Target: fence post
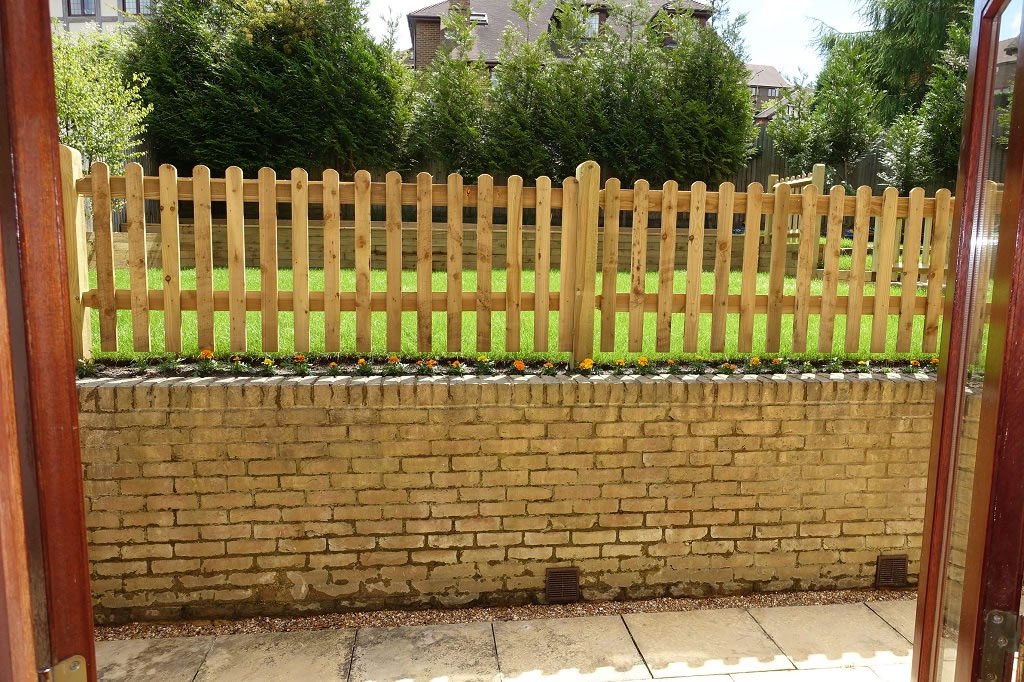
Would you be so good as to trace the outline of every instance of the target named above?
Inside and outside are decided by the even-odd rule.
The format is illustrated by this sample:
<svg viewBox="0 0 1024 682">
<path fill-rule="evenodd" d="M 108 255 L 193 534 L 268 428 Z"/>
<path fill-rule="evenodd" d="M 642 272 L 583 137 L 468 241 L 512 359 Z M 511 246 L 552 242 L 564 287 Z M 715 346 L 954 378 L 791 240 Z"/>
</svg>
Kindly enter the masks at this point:
<svg viewBox="0 0 1024 682">
<path fill-rule="evenodd" d="M 595 161 L 588 161 L 578 166 L 576 173 L 578 184 L 576 226 L 576 242 L 573 308 L 573 341 L 571 355 L 571 362 L 573 369 L 584 359 L 592 357 L 594 348 L 595 289 L 596 283 L 598 226 L 600 195 L 600 167 Z"/>
<path fill-rule="evenodd" d="M 88 289 L 88 271 L 84 201 L 77 191 L 76 181 L 83 177 L 81 152 L 61 144 L 60 151 L 63 213 L 64 219 L 66 255 L 70 300 L 70 312 L 72 328 L 73 351 L 76 359 L 87 359 L 92 357 L 91 317 L 83 302 L 83 295 Z"/>
</svg>

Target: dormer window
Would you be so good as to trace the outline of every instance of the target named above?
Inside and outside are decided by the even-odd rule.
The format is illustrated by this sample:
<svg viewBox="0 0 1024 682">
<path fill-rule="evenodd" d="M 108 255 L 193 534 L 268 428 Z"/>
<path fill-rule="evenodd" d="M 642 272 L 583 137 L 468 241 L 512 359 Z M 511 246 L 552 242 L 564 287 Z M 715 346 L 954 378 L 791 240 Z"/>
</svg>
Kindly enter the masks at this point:
<svg viewBox="0 0 1024 682">
<path fill-rule="evenodd" d="M 600 27 L 600 15 L 596 11 L 588 15 L 586 32 L 587 38 L 596 38 L 598 35 Z"/>
<path fill-rule="evenodd" d="M 475 24 L 484 25 L 488 25 L 488 15 L 483 12 L 471 12 L 469 16 L 470 22 Z"/>
</svg>

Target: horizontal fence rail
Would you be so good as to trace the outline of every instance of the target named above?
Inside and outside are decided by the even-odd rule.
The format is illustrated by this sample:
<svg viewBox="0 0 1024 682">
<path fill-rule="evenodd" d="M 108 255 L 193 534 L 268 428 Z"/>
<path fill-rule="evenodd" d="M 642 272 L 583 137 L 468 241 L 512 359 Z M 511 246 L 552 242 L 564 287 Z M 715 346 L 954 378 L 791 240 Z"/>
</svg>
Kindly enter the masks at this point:
<svg viewBox="0 0 1024 682">
<path fill-rule="evenodd" d="M 85 358 L 92 352 L 91 310 L 98 310 L 99 351 L 118 351 L 118 311 L 130 311 L 132 350 L 151 350 L 151 312 L 162 312 L 165 351 L 182 352 L 182 311 L 195 311 L 198 348 L 214 349 L 216 312 L 226 313 L 230 352 L 248 351 L 246 314 L 260 313 L 260 351 L 275 352 L 281 347 L 280 313 L 291 315 L 291 345 L 298 353 L 310 349 L 310 313 L 323 313 L 323 348 L 330 353 L 341 350 L 341 315 L 354 313 L 355 351 L 368 354 L 374 346 L 372 314 L 384 314 L 385 349 L 400 353 L 404 327 L 413 315 L 417 352 L 463 353 L 463 317 L 475 314 L 475 352 L 491 351 L 494 313 L 504 313 L 505 351 L 521 352 L 523 313 L 533 313 L 533 351 L 549 352 L 549 324 L 557 330 L 556 350 L 571 353 L 574 363 L 599 351 L 615 351 L 616 328 L 624 329 L 629 352 L 697 352 L 701 332 L 710 328 L 710 351 L 723 352 L 730 332 L 740 353 L 754 350 L 755 319 L 763 318 L 763 349 L 770 353 L 780 351 L 785 316 L 792 329 L 792 352 L 832 352 L 838 335 L 846 352 L 884 352 L 892 330 L 897 352 L 934 352 L 937 347 L 952 206 L 948 189 L 928 198 L 920 187 L 901 197 L 892 187 L 879 196 L 863 186 L 851 197 L 839 185 L 823 196 L 814 184 L 802 183 L 799 195 L 782 182 L 769 194 L 756 182 L 741 192 L 727 182 L 712 192 L 701 181 L 682 189 L 673 180 L 656 189 L 643 180 L 626 189 L 614 178 L 601 185 L 599 165 L 590 161 L 558 184 L 543 176 L 531 187 L 514 175 L 501 187 L 485 174 L 472 186 L 453 173 L 442 185 L 423 172 L 410 184 L 395 171 L 376 183 L 365 170 L 344 182 L 333 169 L 312 180 L 301 168 L 282 180 L 268 167 L 249 179 L 235 166 L 217 179 L 202 165 L 183 178 L 173 166 L 160 166 L 158 177 L 145 177 L 139 164 L 127 164 L 124 176 L 110 176 L 106 164 L 96 163 L 84 177 L 77 152 L 64 147 L 62 153 L 76 354 Z M 126 261 L 115 260 L 112 206 L 125 205 Z M 214 241 L 226 232 L 227 289 L 214 289 Z M 151 233 L 158 229 L 162 284 L 150 289 Z M 96 286 L 89 284 L 84 204 L 92 201 L 92 249 Z M 497 237 L 502 239 L 506 290 L 493 291 Z M 436 208 L 445 208 L 443 255 L 434 240 Z M 247 287 L 245 268 L 258 252 L 259 288 Z M 445 343 L 439 348 L 433 335 L 434 313 L 444 313 Z M 415 266 L 415 289 L 402 289 L 403 259 Z M 195 288 L 182 288 L 182 257 L 195 268 Z M 323 289 L 310 290 L 311 261 L 323 267 Z M 446 290 L 434 291 L 432 275 L 439 259 L 446 274 Z M 354 286 L 341 290 L 340 263 L 352 263 Z M 146 201 L 159 201 L 159 225 L 146 224 Z M 185 241 L 180 202 L 191 202 L 189 239 Z M 524 263 L 532 266 L 534 291 L 523 290 Z M 290 241 L 285 261 L 278 232 L 286 222 Z M 292 288 L 279 289 L 279 269 L 291 270 Z M 115 287 L 117 269 L 128 269 L 128 289 Z M 463 275 L 475 270 L 476 291 L 464 291 Z M 383 289 L 373 290 L 371 272 L 383 269 Z M 652 249 L 656 288 L 648 289 L 649 253 Z M 861 347 L 863 319 L 870 318 L 870 341 Z M 924 319 L 918 348 L 913 346 L 915 320 Z M 702 288 L 701 273 L 714 272 L 712 289 Z M 247 250 L 245 234 L 257 230 L 259 242 Z M 620 269 L 630 281 L 626 291 L 615 285 Z M 809 319 L 818 318 L 817 339 L 809 339 Z M 278 220 L 281 204 L 290 205 L 290 221 Z M 848 295 L 839 295 L 839 282 L 848 282 Z M 739 270 L 739 285 L 729 277 Z"/>
</svg>

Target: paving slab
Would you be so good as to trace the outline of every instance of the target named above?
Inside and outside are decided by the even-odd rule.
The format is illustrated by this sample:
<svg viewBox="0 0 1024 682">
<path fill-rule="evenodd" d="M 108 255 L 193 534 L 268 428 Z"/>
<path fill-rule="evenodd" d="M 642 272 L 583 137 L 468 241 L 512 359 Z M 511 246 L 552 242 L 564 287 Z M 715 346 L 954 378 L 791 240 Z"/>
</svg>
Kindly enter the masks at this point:
<svg viewBox="0 0 1024 682">
<path fill-rule="evenodd" d="M 508 682 L 620 682 L 652 678 L 621 618 L 617 616 L 589 617 L 494 623 L 495 640 L 503 681 Z"/>
<path fill-rule="evenodd" d="M 876 675 L 884 682 L 911 682 L 911 665 L 878 666 L 872 668 Z"/>
<path fill-rule="evenodd" d="M 106 641 L 96 642 L 96 652 L 98 667 L 98 677 L 101 682 L 128 682 L 158 680 L 162 682 L 192 682 L 214 642 L 215 637 L 190 637 L 186 638 L 170 638 Z"/>
<path fill-rule="evenodd" d="M 913 643 L 917 608 L 916 600 L 908 601 L 886 601 L 868 602 L 867 606 L 901 634 L 908 642 Z"/>
<path fill-rule="evenodd" d="M 490 623 L 467 623 L 469 624 L 416 626 L 396 628 L 373 628 L 361 629 L 356 633 L 350 682 L 397 682 L 401 680 L 420 682 L 439 680 L 446 682 L 500 682 L 500 676 Z"/>
<path fill-rule="evenodd" d="M 731 675 L 733 682 L 880 682 L 878 678 L 871 669 L 863 667 L 855 668 L 833 668 L 826 671 L 820 669 L 816 670 L 800 670 L 763 672 Z"/>
<path fill-rule="evenodd" d="M 911 644 L 863 603 L 857 604 L 801 606 L 751 609 L 751 614 L 792 661 L 797 668 L 806 669 L 857 666 L 907 664 L 911 661 Z"/>
<path fill-rule="evenodd" d="M 329 630 L 322 631 L 271 633 L 232 635 L 217 637 L 196 677 L 196 682 L 289 682 L 293 680 L 316 680 L 326 682 L 344 682 L 348 676 L 355 630 Z"/>
<path fill-rule="evenodd" d="M 717 609 L 713 610 L 636 614 L 625 615 L 624 620 L 640 652 L 655 678 L 665 678 L 790 669 L 794 667 L 792 663 L 745 609 Z"/>
</svg>

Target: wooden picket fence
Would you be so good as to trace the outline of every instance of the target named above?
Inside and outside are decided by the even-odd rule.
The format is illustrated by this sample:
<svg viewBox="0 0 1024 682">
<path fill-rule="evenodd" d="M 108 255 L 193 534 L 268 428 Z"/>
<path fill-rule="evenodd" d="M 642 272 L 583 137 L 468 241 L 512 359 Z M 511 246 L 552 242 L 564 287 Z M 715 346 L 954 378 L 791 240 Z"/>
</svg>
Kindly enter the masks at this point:
<svg viewBox="0 0 1024 682">
<path fill-rule="evenodd" d="M 78 152 L 62 148 L 69 265 L 78 357 L 91 354 L 90 309 L 98 309 L 100 350 L 117 351 L 117 310 L 131 310 L 133 350 L 150 351 L 150 311 L 163 311 L 166 351 L 182 351 L 182 310 L 197 311 L 199 348 L 213 348 L 215 310 L 228 312 L 231 352 L 247 351 L 246 311 L 260 311 L 263 352 L 276 352 L 280 348 L 279 312 L 288 311 L 294 316 L 294 350 L 310 349 L 310 312 L 324 312 L 324 350 L 339 351 L 341 313 L 355 312 L 355 350 L 371 352 L 371 313 L 385 313 L 387 351 L 401 351 L 402 312 L 415 312 L 418 352 L 462 352 L 463 312 L 476 311 L 476 352 L 491 351 L 492 313 L 506 313 L 506 351 L 520 352 L 522 313 L 535 312 L 533 351 L 548 352 L 549 313 L 557 312 L 557 350 L 570 352 L 574 361 L 614 348 L 617 313 L 627 313 L 629 351 L 651 351 L 644 337 L 644 316 L 656 315 L 654 352 L 697 352 L 700 327 L 710 312 L 711 351 L 725 350 L 728 315 L 739 315 L 738 351 L 752 351 L 755 316 L 766 316 L 765 351 L 779 352 L 784 315 L 792 315 L 794 353 L 808 350 L 808 318 L 819 315 L 818 351 L 832 351 L 837 315 L 846 315 L 845 351 L 884 352 L 889 324 L 897 324 L 897 352 L 911 352 L 914 319 L 924 317 L 923 352 L 934 352 L 937 346 L 952 200 L 947 189 L 930 198 L 917 188 L 904 198 L 891 188 L 878 197 L 866 186 L 850 197 L 837 185 L 825 197 L 810 183 L 796 196 L 784 182 L 767 194 L 757 182 L 738 193 L 730 182 L 711 192 L 701 181 L 682 191 L 673 180 L 654 190 L 642 179 L 627 189 L 611 178 L 601 187 L 599 165 L 587 161 L 557 187 L 543 176 L 530 188 L 516 175 L 499 187 L 485 174 L 472 186 L 453 174 L 441 185 L 424 172 L 409 184 L 395 171 L 376 183 L 365 170 L 346 183 L 331 169 L 314 181 L 300 168 L 283 180 L 267 167 L 253 180 L 235 166 L 213 179 L 205 166 L 197 166 L 190 177 L 179 177 L 174 166 L 161 165 L 158 177 L 145 177 L 139 164 L 127 164 L 124 176 L 112 177 L 101 162 L 83 177 Z M 126 202 L 130 289 L 115 289 L 110 213 L 114 200 Z M 226 206 L 229 288 L 214 290 L 211 250 L 212 207 L 219 201 Z M 147 279 L 145 200 L 159 199 L 163 286 L 150 290 Z M 196 289 L 181 288 L 179 203 L 194 202 Z M 244 204 L 259 204 L 260 289 L 245 289 Z M 447 292 L 431 290 L 433 208 L 447 206 Z M 381 206 L 386 214 L 386 290 L 371 291 L 371 206 Z M 308 213 L 317 203 L 323 206 L 324 289 L 309 289 Z M 416 207 L 416 291 L 402 291 L 402 207 Z M 463 292 L 463 209 L 470 206 L 477 210 L 477 291 Z M 508 242 L 506 291 L 491 291 L 492 249 L 495 209 L 504 209 Z M 535 292 L 522 291 L 524 208 L 535 210 Z M 713 293 L 699 293 L 707 215 L 717 215 Z M 343 292 L 339 284 L 340 230 L 355 230 L 355 287 Z M 789 217 L 801 217 L 795 295 L 784 295 Z M 657 290 L 645 289 L 648 216 L 660 216 Z M 673 291 L 679 214 L 688 214 L 686 291 Z M 843 219 L 854 226 L 848 297 L 837 295 Z M 292 204 L 292 262 L 278 264 L 278 203 Z M 631 229 L 630 291 L 615 291 L 620 229 Z M 734 218 L 742 218 L 742 287 L 738 294 L 729 291 Z M 97 286 L 89 287 L 83 203 L 92 199 Z M 878 245 L 874 253 L 879 295 L 865 295 L 866 259 L 872 222 Z M 560 291 L 550 290 L 551 246 L 553 228 L 561 228 Z M 755 290 L 761 240 L 771 244 L 768 293 Z M 432 345 L 432 312 L 447 314 L 447 345 L 441 349 Z M 278 266 L 291 268 L 295 289 L 278 291 Z M 682 348 L 670 347 L 675 314 L 683 315 Z M 863 316 L 873 316 L 870 348 L 860 348 Z M 820 257 L 823 264 L 821 295 L 810 294 Z M 891 282 L 903 282 L 902 295 L 889 295 Z M 632 213 L 631 228 L 620 226 L 622 212 Z M 355 220 L 341 221 L 343 208 L 350 207 Z M 595 317 L 601 320 L 600 338 L 595 341 Z M 601 291 L 596 290 L 597 270 L 603 271 Z M 922 240 L 924 222 L 929 223 L 929 241 Z M 826 238 L 822 255 L 819 243 L 823 225 Z M 923 253 L 930 255 L 926 269 L 921 267 Z M 605 244 L 598 263 L 598 240 Z"/>
</svg>

